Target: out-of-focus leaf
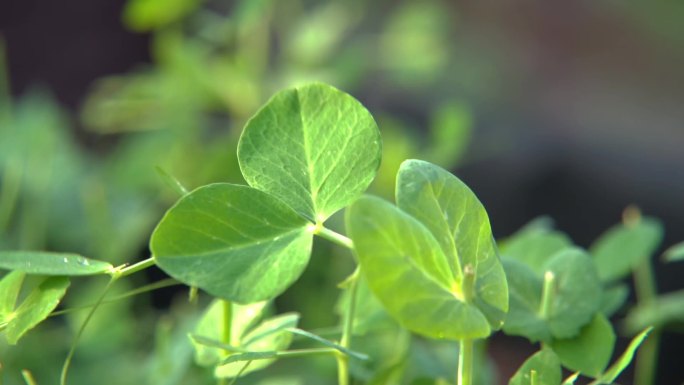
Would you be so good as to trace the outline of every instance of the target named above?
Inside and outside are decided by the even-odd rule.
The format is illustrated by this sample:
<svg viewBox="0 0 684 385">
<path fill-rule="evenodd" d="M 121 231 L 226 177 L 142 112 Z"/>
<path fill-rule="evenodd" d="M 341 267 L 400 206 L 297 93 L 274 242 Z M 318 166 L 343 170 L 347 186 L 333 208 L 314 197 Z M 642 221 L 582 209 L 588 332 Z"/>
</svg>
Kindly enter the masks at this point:
<svg viewBox="0 0 684 385">
<path fill-rule="evenodd" d="M 640 263 L 651 258 L 663 238 L 663 229 L 661 223 L 656 219 L 645 217 L 634 223 L 616 225 L 608 230 L 591 245 L 590 252 L 594 259 L 601 281 L 608 282 L 619 279 L 626 275 Z"/>
<path fill-rule="evenodd" d="M 610 322 L 600 313 L 595 316 L 594 320 L 584 327 L 578 336 L 568 339 L 552 340 L 551 347 L 558 356 L 562 364 L 570 370 L 580 372 L 584 375 L 590 376 L 595 378 L 602 374 L 609 362 L 613 352 L 616 337 Z"/>
<path fill-rule="evenodd" d="M 568 248 L 557 253 L 543 265 L 544 275 L 551 274 L 553 285 L 549 294 L 552 296 L 546 315 L 542 314 L 542 299 L 543 277 L 535 274 L 527 265 L 509 258 L 504 258 L 504 265 L 508 276 L 511 304 L 504 330 L 507 334 L 524 336 L 533 340 L 547 340 L 551 337 L 558 338 L 569 338 L 578 334 L 581 328 L 591 320 L 599 309 L 602 292 L 592 260 L 583 250 L 575 248 Z"/>
<path fill-rule="evenodd" d="M 527 359 L 510 380 L 508 385 L 559 385 L 561 382 L 561 368 L 559 359 L 554 352 L 549 349 L 543 349 Z M 534 376 L 535 381 L 531 380 Z"/>
<path fill-rule="evenodd" d="M 610 317 L 624 305 L 628 298 L 629 294 L 629 286 L 625 284 L 619 284 L 608 288 L 604 288 L 600 309 L 605 316 Z"/>
<path fill-rule="evenodd" d="M 684 322 L 684 290 L 673 292 L 660 295 L 651 302 L 640 304 L 630 310 L 625 321 L 625 326 L 628 333 L 635 333 L 638 331 L 650 326 L 657 328 L 664 326 L 671 323 L 680 323 Z"/>
<path fill-rule="evenodd" d="M 500 249 L 501 256 L 510 257 L 524 263 L 537 274 L 542 274 L 542 270 L 545 263 L 557 252 L 572 246 L 571 240 L 564 234 L 556 231 L 548 230 L 520 231 L 507 239 Z"/>
<path fill-rule="evenodd" d="M 141 32 L 145 32 L 157 29 L 177 21 L 181 19 L 196 9 L 201 4 L 202 0 L 128 0 L 124 9 L 123 20 L 127 27 L 133 30 Z"/>
<path fill-rule="evenodd" d="M 663 256 L 665 261 L 670 262 L 680 261 L 684 260 L 684 241 L 674 245 L 667 249 Z"/>
<path fill-rule="evenodd" d="M 90 259 L 76 254 L 35 251 L 0 251 L 0 269 L 17 270 L 30 274 L 43 275 L 73 276 L 103 274 L 110 273 L 114 267 L 107 262 Z"/>
<path fill-rule="evenodd" d="M 425 159 L 446 168 L 450 168 L 454 166 L 462 159 L 469 144 L 472 132 L 472 117 L 470 111 L 462 104 L 454 102 L 450 102 L 441 106 L 432 113 L 430 124 L 430 143 L 425 154 Z"/>
<path fill-rule="evenodd" d="M 65 277 L 48 277 L 40 283 L 37 287 L 33 289 L 19 307 L 5 316 L 5 321 L 7 322 L 6 337 L 9 344 L 14 345 L 23 335 L 42 321 L 55 309 L 64 295 L 70 283 L 69 279 Z"/>
<path fill-rule="evenodd" d="M 18 296 L 22 286 L 25 275 L 25 273 L 20 271 L 12 271 L 5 275 L 0 282 L 0 320 L 4 320 L 10 312 L 14 310 Z"/>
</svg>

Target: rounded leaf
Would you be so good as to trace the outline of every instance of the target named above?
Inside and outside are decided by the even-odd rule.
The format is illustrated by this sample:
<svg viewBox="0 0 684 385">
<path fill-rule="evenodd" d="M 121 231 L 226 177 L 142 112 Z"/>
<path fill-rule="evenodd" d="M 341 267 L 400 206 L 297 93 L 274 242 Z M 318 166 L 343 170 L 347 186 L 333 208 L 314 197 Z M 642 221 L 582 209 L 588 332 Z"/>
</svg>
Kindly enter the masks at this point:
<svg viewBox="0 0 684 385">
<path fill-rule="evenodd" d="M 240 303 L 249 303 L 272 298 L 283 292 L 299 277 L 308 263 L 312 242 L 312 234 L 308 227 L 309 223 L 289 207 L 271 195 L 249 187 L 222 183 L 202 187 L 181 198 L 166 214 L 153 233 L 150 244 L 157 265 L 168 274 L 188 285 L 196 286 L 216 296 Z"/>
<path fill-rule="evenodd" d="M 285 90 L 278 93 L 248 122 L 241 136 L 238 146 L 238 158 L 244 178 L 251 186 L 276 196 L 311 221 L 322 222 L 335 212 L 350 204 L 362 194 L 374 178 L 379 167 L 381 155 L 381 141 L 377 126 L 370 113 L 353 97 L 328 85 L 320 84 L 312 84 Z"/>
<path fill-rule="evenodd" d="M 457 340 L 468 338 L 484 338 L 492 332 L 487 318 L 475 304 L 464 302 L 454 290 L 456 280 L 447 258 L 436 239 L 423 224 L 395 206 L 379 198 L 364 196 L 347 209 L 346 223 L 364 274 L 371 289 L 389 313 L 405 328 L 428 337 Z"/>
<path fill-rule="evenodd" d="M 428 229 L 438 242 L 445 257 L 450 277 L 454 280 L 452 290 L 464 298 L 472 296 L 472 301 L 487 318 L 492 329 L 498 329 L 502 326 L 508 307 L 508 291 L 505 273 L 499 259 L 486 210 L 471 190 L 459 179 L 447 171 L 428 162 L 417 160 L 406 160 L 401 166 L 397 176 L 396 200 L 398 207 L 418 220 Z M 467 293 L 466 275 L 469 270 L 474 273 L 475 288 L 473 293 Z"/>
<path fill-rule="evenodd" d="M 598 313 L 589 324 L 583 327 L 579 335 L 569 339 L 565 339 L 555 340 L 551 342 L 551 347 L 558 356 L 564 366 L 573 371 L 578 371 L 585 375 L 590 376 L 595 378 L 602 374 L 609 362 L 613 352 L 616 336 L 610 323 L 603 314 Z"/>
</svg>

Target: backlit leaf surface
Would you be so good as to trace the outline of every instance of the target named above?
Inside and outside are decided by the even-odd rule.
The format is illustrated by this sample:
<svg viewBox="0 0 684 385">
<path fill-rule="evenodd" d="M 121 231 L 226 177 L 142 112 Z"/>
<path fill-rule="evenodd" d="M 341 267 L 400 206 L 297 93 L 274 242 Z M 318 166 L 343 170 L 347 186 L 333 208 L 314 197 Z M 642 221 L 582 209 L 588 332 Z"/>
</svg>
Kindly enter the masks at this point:
<svg viewBox="0 0 684 385">
<path fill-rule="evenodd" d="M 473 295 L 473 303 L 485 316 L 493 329 L 498 329 L 502 326 L 505 315 L 508 309 L 508 293 L 505 273 L 499 259 L 486 211 L 473 192 L 459 179 L 447 171 L 428 162 L 417 160 L 407 160 L 402 164 L 398 173 L 396 193 L 397 206 L 417 219 L 426 226 L 438 242 L 444 255 L 451 289 L 458 297 L 464 297 L 464 273 L 466 269 L 474 270 L 475 287 Z"/>
<path fill-rule="evenodd" d="M 9 344 L 14 345 L 27 332 L 49 316 L 50 313 L 55 309 L 66 292 L 70 282 L 67 277 L 48 277 L 32 290 L 20 306 L 5 318 L 8 322 L 6 332 L 6 338 Z"/>
<path fill-rule="evenodd" d="M 370 287 L 389 313 L 408 329 L 433 338 L 457 339 L 486 337 L 492 331 L 484 314 L 474 305 L 463 302 L 453 291 L 456 280 L 451 265 L 436 239 L 422 223 L 390 203 L 377 197 L 364 196 L 347 209 L 347 227 L 355 246 L 355 250 Z"/>
<path fill-rule="evenodd" d="M 267 192 L 281 199 L 305 217 L 313 221 L 322 222 L 335 212 L 351 203 L 366 190 L 375 175 L 380 164 L 381 146 L 379 131 L 370 113 L 353 97 L 328 85 L 320 84 L 311 84 L 282 91 L 275 95 L 247 124 L 242 134 L 238 147 L 238 156 L 241 169 L 246 180 L 251 186 Z"/>
<path fill-rule="evenodd" d="M 286 205 L 271 195 L 250 187 L 228 184 L 212 184 L 198 189 L 181 198 L 166 214 L 153 233 L 150 246 L 159 267 L 173 277 L 189 285 L 198 287 L 215 296 L 241 303 L 251 303 L 275 297 L 292 284 L 301 274 L 308 262 L 312 243 L 312 233 L 307 228 L 308 222 Z"/>
</svg>

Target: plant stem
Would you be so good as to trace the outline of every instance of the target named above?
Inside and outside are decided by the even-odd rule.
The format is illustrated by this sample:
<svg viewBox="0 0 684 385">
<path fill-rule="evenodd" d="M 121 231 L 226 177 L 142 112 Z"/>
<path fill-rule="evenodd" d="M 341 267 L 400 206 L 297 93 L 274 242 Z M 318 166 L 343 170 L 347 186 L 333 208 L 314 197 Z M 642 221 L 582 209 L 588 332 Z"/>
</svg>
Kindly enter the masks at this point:
<svg viewBox="0 0 684 385">
<path fill-rule="evenodd" d="M 357 297 L 358 289 L 358 279 L 360 271 L 360 266 L 357 267 L 354 273 L 353 273 L 349 282 L 350 298 L 348 307 L 345 315 L 342 334 L 340 341 L 340 345 L 345 348 L 350 348 L 353 329 L 354 320 Z M 336 355 L 338 370 L 338 385 L 349 385 L 349 356 L 338 351 Z"/>
<path fill-rule="evenodd" d="M 555 275 L 551 271 L 547 271 L 544 276 L 544 281 L 541 302 L 539 312 L 539 314 L 542 319 L 546 319 L 551 309 L 552 304 L 554 296 L 554 291 Z"/>
<path fill-rule="evenodd" d="M 230 301 L 226 300 L 222 300 L 223 313 L 222 336 L 221 342 L 227 345 L 231 345 L 232 325 L 232 305 Z"/>
<path fill-rule="evenodd" d="M 316 225 L 313 231 L 315 235 L 316 234 L 337 244 L 352 250 L 354 249 L 353 241 L 349 238 L 343 235 L 333 231 L 320 225 Z"/>
<path fill-rule="evenodd" d="M 654 330 L 652 334 L 643 344 L 637 353 L 637 357 L 635 365 L 635 383 L 649 385 L 654 383 L 657 366 L 658 353 L 658 349 L 660 341 L 660 334 L 658 330 Z M 650 260 L 646 260 L 633 271 L 637 301 L 638 305 L 645 305 L 654 301 L 657 297 L 657 289 L 653 271 Z"/>
<path fill-rule="evenodd" d="M 106 286 L 102 293 L 86 317 L 78 331 L 73 341 L 66 359 L 63 365 L 61 374 L 60 379 L 60 385 L 66 385 L 67 374 L 70 364 L 75 352 L 77 344 L 85 329 L 98 307 L 102 302 L 110 289 L 115 282 L 119 278 L 116 276 L 112 276 Z"/>
<path fill-rule="evenodd" d="M 37 385 L 37 383 L 34 378 L 32 374 L 29 370 L 25 369 L 21 370 L 22 376 L 27 385 Z"/>
<path fill-rule="evenodd" d="M 124 265 L 116 268 L 112 271 L 112 278 L 117 279 L 124 277 L 143 270 L 155 265 L 154 256 L 129 266 Z"/>
<path fill-rule="evenodd" d="M 22 177 L 22 171 L 18 163 L 11 158 L 6 165 L 2 177 L 2 185 L 0 191 L 0 233 L 4 233 L 7 226 L 12 216 L 20 190 Z"/>
<path fill-rule="evenodd" d="M 472 385 L 473 381 L 473 340 L 469 339 L 464 339 L 459 341 L 460 346 L 459 353 L 458 370 L 457 381 L 457 385 Z"/>
</svg>

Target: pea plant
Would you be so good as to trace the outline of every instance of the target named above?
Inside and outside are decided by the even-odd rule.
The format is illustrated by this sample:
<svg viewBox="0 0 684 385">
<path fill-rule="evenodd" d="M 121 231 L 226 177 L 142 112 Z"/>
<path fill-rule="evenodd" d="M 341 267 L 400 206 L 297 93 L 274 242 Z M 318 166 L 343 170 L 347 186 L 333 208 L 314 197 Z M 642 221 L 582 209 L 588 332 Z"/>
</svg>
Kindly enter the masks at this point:
<svg viewBox="0 0 684 385">
<path fill-rule="evenodd" d="M 0 280 L 0 327 L 11 345 L 46 318 L 70 309 L 56 310 L 74 277 L 89 275 L 109 275 L 108 289 L 122 278 L 156 265 L 176 281 L 214 297 L 186 340 L 193 346 L 197 365 L 210 368 L 218 384 L 233 383 L 249 373 L 264 369 L 276 360 L 310 356 L 328 356 L 336 361 L 338 385 L 363 382 L 370 384 L 425 383 L 402 378 L 402 368 L 395 366 L 375 376 L 356 375 L 352 365 L 377 366 L 369 354 L 354 347 L 353 336 L 364 333 L 357 320 L 373 310 L 388 315 L 403 330 L 430 339 L 458 342 L 458 356 L 454 355 L 452 376 L 428 383 L 468 385 L 480 382 L 482 342 L 499 330 L 540 344 L 539 351 L 526 360 L 508 384 L 515 385 L 572 385 L 579 376 L 591 377 L 592 384 L 611 384 L 628 365 L 651 328 L 639 332 L 611 366 L 616 336 L 608 317 L 625 301 L 625 289 L 614 281 L 635 266 L 636 258 L 615 258 L 615 247 L 653 243 L 650 221 L 635 215 L 628 230 L 643 235 L 607 233 L 589 252 L 573 245 L 567 237 L 541 222 L 534 222 L 496 245 L 485 208 L 467 186 L 448 171 L 423 160 L 405 160 L 397 171 L 394 203 L 364 193 L 380 167 L 382 145 L 379 130 L 371 114 L 353 97 L 328 85 L 316 83 L 280 91 L 248 121 L 239 141 L 237 154 L 246 185 L 215 183 L 189 191 L 170 178 L 182 197 L 165 214 L 150 237 L 151 258 L 132 264 L 118 266 L 74 254 L 31 251 L 0 251 L 0 268 L 11 271 Z M 339 286 L 344 290 L 339 333 L 333 339 L 298 327 L 299 313 L 270 314 L 270 303 L 303 275 L 312 254 L 314 236 L 348 250 L 357 268 Z M 112 300 L 105 290 L 80 328 L 62 369 L 61 384 L 66 384 L 69 365 L 81 333 L 99 304 Z M 337 211 L 344 210 L 345 235 L 338 231 Z M 563 380 L 562 367 L 575 374 Z M 35 383 L 28 372 L 24 373 L 27 383 Z M 305 341 L 305 347 L 291 346 Z"/>
</svg>

